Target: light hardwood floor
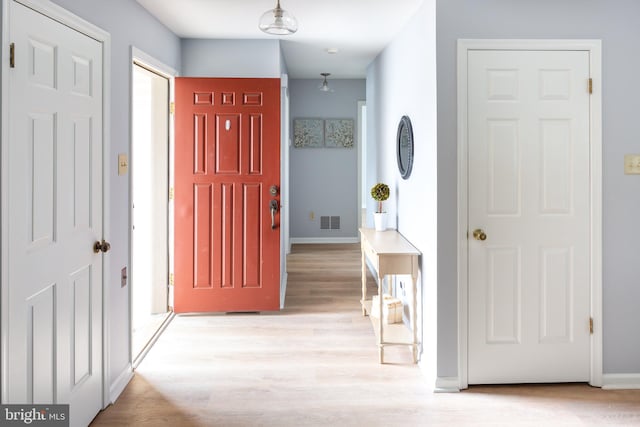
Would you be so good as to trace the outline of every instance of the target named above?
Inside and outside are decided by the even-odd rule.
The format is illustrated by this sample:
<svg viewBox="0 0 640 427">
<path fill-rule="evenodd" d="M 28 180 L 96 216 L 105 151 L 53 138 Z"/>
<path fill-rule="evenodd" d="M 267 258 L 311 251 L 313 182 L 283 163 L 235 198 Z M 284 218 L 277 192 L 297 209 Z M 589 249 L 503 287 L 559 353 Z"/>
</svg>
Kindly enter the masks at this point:
<svg viewBox="0 0 640 427">
<path fill-rule="evenodd" d="M 390 349 L 386 359 L 394 363 L 380 365 L 370 320 L 362 317 L 360 307 L 360 254 L 358 245 L 296 245 L 289 259 L 289 278 L 285 310 L 278 313 L 177 316 L 137 369 L 135 377 L 117 401 L 94 420 L 94 426 L 313 426 L 449 426 L 640 426 L 640 391 L 603 391 L 583 384 L 473 387 L 461 393 L 434 394 L 416 365 L 410 364 L 410 352 L 405 348 Z"/>
</svg>

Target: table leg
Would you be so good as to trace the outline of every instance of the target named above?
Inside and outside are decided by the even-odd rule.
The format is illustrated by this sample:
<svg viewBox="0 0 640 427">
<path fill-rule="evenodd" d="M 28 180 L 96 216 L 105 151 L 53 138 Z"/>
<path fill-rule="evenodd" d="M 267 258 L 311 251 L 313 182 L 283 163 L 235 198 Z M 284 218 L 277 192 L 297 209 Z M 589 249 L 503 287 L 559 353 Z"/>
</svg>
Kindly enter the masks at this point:
<svg viewBox="0 0 640 427">
<path fill-rule="evenodd" d="M 379 275 L 378 280 L 378 291 L 379 315 L 378 328 L 379 326 L 378 334 L 379 356 L 379 363 L 384 363 L 384 340 L 383 335 L 384 331 L 383 312 L 383 308 L 384 300 L 383 296 L 384 288 L 384 276 Z"/>
<path fill-rule="evenodd" d="M 413 260 L 412 283 L 412 305 L 411 322 L 411 326 L 413 338 L 413 344 L 412 348 L 413 360 L 416 364 L 418 360 L 417 329 L 417 284 L 418 272 L 417 257 Z"/>
</svg>

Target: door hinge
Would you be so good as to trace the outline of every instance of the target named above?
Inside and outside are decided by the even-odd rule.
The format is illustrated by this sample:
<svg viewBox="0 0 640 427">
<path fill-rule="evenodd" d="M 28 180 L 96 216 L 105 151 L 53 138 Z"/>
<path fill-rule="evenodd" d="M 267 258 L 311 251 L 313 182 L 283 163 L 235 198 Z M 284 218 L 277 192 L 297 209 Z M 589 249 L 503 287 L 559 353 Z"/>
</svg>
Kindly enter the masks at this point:
<svg viewBox="0 0 640 427">
<path fill-rule="evenodd" d="M 171 102 L 170 105 L 170 114 L 175 114 L 175 102 Z"/>
<path fill-rule="evenodd" d="M 593 92 L 593 79 L 591 78 L 589 78 L 588 83 L 588 88 L 589 94 L 592 94 Z"/>
<path fill-rule="evenodd" d="M 589 324 L 590 334 L 593 334 L 594 332 L 593 318 L 590 318 L 589 320 Z"/>
<path fill-rule="evenodd" d="M 170 187 L 169 192 L 169 200 L 174 200 L 175 196 L 175 194 L 174 187 Z"/>
<path fill-rule="evenodd" d="M 15 43 L 10 43 L 10 60 L 9 62 L 10 68 L 15 68 Z"/>
<path fill-rule="evenodd" d="M 169 275 L 169 284 L 170 286 L 174 286 L 174 275 L 175 274 L 171 273 Z"/>
</svg>

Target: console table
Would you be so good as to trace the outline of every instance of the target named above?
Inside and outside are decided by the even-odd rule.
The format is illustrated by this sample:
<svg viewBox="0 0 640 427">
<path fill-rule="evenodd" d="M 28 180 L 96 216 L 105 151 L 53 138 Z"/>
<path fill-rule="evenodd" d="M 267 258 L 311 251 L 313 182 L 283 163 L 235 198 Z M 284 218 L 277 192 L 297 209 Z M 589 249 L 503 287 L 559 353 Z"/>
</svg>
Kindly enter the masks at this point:
<svg viewBox="0 0 640 427">
<path fill-rule="evenodd" d="M 378 287 L 379 317 L 377 321 L 371 318 L 377 338 L 379 349 L 379 362 L 384 364 L 384 346 L 401 345 L 407 346 L 411 349 L 414 363 L 417 363 L 417 353 L 418 349 L 416 317 L 417 313 L 417 281 L 419 265 L 418 260 L 421 253 L 399 233 L 395 230 L 377 231 L 373 229 L 360 228 L 362 259 L 362 312 L 364 316 L 371 313 L 371 300 L 367 300 L 366 279 L 367 266 L 366 260 L 368 259 L 376 272 L 378 280 Z M 383 281 L 386 275 L 406 274 L 411 276 L 412 282 L 410 313 L 410 332 L 403 323 L 385 325 L 383 321 Z"/>
</svg>

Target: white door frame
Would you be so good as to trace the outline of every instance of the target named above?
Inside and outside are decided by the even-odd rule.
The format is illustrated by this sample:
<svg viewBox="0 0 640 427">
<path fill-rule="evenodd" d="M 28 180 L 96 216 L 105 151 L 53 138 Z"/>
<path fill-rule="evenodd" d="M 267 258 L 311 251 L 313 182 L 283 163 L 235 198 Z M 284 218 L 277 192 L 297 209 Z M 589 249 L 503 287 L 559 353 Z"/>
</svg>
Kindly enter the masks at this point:
<svg viewBox="0 0 640 427">
<path fill-rule="evenodd" d="M 281 217 L 280 246 L 280 310 L 284 309 L 285 305 L 286 291 L 288 281 L 287 264 L 287 256 L 291 251 L 290 226 L 290 159 L 290 132 L 288 123 L 290 119 L 289 77 L 289 75 L 283 72 L 280 77 L 281 123 L 280 122 L 281 135 L 281 151 L 280 156 L 281 162 L 280 177 L 280 193 L 281 197 L 280 208 Z"/>
<path fill-rule="evenodd" d="M 0 220 L 2 231 L 8 228 L 8 215 L 4 214 L 8 210 L 7 185 L 9 181 L 7 171 L 9 135 L 7 126 L 9 106 L 8 90 L 9 62 L 3 59 L 9 58 L 9 1 L 15 1 L 94 39 L 102 44 L 103 83 L 102 106 L 103 115 L 102 119 L 103 155 L 103 226 L 102 235 L 105 240 L 109 240 L 110 232 L 109 162 L 110 150 L 110 101 L 111 39 L 109 33 L 77 16 L 48 0 L 2 0 L 2 68 L 1 120 L 2 126 L 0 136 L 2 166 L 1 183 L 1 196 L 2 216 Z M 103 323 L 102 327 L 103 339 L 102 369 L 103 373 L 102 400 L 104 408 L 110 403 L 109 387 L 110 369 L 109 356 L 110 352 L 109 337 L 109 295 L 107 286 L 110 267 L 110 253 L 104 253 L 103 259 L 102 295 L 103 301 Z M 0 282 L 2 305 L 2 314 L 1 323 L 2 337 L 0 357 L 2 361 L 2 372 L 7 368 L 8 309 L 6 305 L 8 301 L 8 262 L 6 254 L 3 250 L 1 256 L 1 272 Z M 2 375 L 0 398 L 7 394 L 6 376 Z M 2 232 L 1 248 L 8 248 L 8 233 Z"/>
<path fill-rule="evenodd" d="M 361 100 L 357 102 L 357 147 L 358 151 L 357 170 L 357 223 L 358 229 L 366 226 L 366 204 L 365 197 L 368 193 L 365 189 L 366 183 L 364 178 L 366 165 L 366 158 L 367 148 L 365 144 L 366 142 L 366 128 L 363 129 L 363 122 L 366 118 L 366 100 Z"/>
<path fill-rule="evenodd" d="M 174 91 L 175 79 L 179 74 L 176 70 L 161 61 L 132 45 L 130 52 L 130 96 L 129 141 L 130 165 L 133 165 L 133 94 L 133 80 L 134 68 L 136 64 L 145 68 L 167 79 L 169 83 L 169 106 L 175 101 Z M 129 226 L 128 237 L 130 276 L 129 285 L 135 278 L 135 267 L 133 261 L 133 232 L 131 226 L 133 218 L 132 200 L 133 194 L 133 176 L 129 172 L 128 177 L 129 196 L 128 200 L 129 214 L 128 222 Z M 173 157 L 174 149 L 174 115 L 167 111 L 168 117 L 168 172 L 168 188 L 174 188 L 174 175 L 173 171 L 174 165 Z M 174 207 L 173 200 L 169 200 L 169 194 L 167 194 L 167 214 L 168 228 L 167 232 L 168 258 L 168 278 L 173 272 L 173 211 Z M 131 329 L 133 308 L 133 297 L 132 286 L 129 286 L 129 308 L 128 312 L 129 318 L 129 363 L 133 368 L 134 357 L 132 347 L 132 333 Z M 172 311 L 173 305 L 173 287 L 169 286 L 168 302 L 169 310 Z M 163 331 L 173 317 L 173 313 L 170 313 L 163 323 L 159 331 Z M 147 346 L 139 360 L 143 358 L 151 347 Z M 160 334 L 156 333 L 151 341 L 156 341 Z"/>
<path fill-rule="evenodd" d="M 475 50 L 524 50 L 585 51 L 589 52 L 591 77 L 593 81 L 593 93 L 590 98 L 590 179 L 591 249 L 590 253 L 591 267 L 590 275 L 591 315 L 594 325 L 590 352 L 591 366 L 589 383 L 593 386 L 602 387 L 603 359 L 602 354 L 602 224 L 602 70 L 601 40 L 539 40 L 459 39 L 457 47 L 458 155 L 458 226 L 457 230 L 458 302 L 458 389 L 468 388 L 468 241 L 467 237 L 468 211 L 468 138 L 467 132 L 468 90 L 468 52 Z"/>
</svg>

